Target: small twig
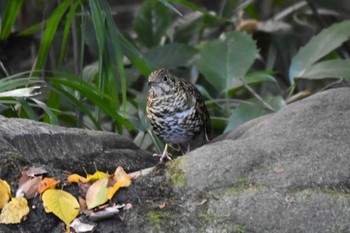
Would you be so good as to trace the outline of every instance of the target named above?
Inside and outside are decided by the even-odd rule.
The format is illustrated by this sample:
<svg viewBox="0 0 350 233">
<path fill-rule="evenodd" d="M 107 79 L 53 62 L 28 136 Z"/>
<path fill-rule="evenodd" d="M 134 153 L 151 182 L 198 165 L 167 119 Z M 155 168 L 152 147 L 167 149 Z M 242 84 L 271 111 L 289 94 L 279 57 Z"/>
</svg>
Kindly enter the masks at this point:
<svg viewBox="0 0 350 233">
<path fill-rule="evenodd" d="M 255 96 L 253 97 L 255 97 L 262 103 L 263 107 L 264 107 L 269 110 L 273 112 L 276 112 L 276 110 L 274 109 L 265 101 L 248 85 L 242 78 L 239 78 L 239 79 L 242 83 L 245 88 Z"/>
<path fill-rule="evenodd" d="M 295 102 L 304 98 L 310 95 L 310 91 L 308 90 L 304 90 L 292 96 L 286 100 L 286 104 L 289 104 Z"/>
</svg>

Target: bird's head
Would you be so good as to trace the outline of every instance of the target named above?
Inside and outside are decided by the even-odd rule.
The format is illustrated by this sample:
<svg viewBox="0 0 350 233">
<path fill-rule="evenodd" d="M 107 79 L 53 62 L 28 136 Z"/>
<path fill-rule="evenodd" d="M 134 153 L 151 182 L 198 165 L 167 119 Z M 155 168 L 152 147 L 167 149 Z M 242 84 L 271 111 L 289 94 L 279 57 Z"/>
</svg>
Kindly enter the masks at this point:
<svg viewBox="0 0 350 233">
<path fill-rule="evenodd" d="M 154 71 L 150 74 L 148 80 L 148 84 L 155 92 L 158 95 L 166 94 L 172 91 L 176 86 L 175 81 L 176 83 L 176 77 L 170 73 L 170 71 L 166 69 L 162 68 Z"/>
</svg>

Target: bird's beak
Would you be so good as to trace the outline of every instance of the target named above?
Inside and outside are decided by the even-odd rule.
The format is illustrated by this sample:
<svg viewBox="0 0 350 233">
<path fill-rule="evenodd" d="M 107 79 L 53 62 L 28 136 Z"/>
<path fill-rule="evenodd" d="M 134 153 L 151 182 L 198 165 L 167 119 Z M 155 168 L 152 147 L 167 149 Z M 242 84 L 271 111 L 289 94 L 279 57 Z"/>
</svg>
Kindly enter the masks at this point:
<svg viewBox="0 0 350 233">
<path fill-rule="evenodd" d="M 154 81 L 148 81 L 148 86 L 152 86 L 154 83 Z"/>
</svg>

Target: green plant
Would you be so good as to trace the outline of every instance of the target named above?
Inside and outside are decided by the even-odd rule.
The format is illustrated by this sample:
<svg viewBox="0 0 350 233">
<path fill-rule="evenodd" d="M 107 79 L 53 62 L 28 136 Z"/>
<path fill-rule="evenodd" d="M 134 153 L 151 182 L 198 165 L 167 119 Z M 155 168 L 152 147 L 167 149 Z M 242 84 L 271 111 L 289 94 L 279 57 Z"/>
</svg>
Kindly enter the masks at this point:
<svg viewBox="0 0 350 233">
<path fill-rule="evenodd" d="M 166 67 L 194 82 L 205 98 L 211 115 L 214 132 L 230 131 L 246 121 L 281 109 L 296 95 L 306 90 L 312 92 L 329 87 L 329 78 L 350 79 L 348 45 L 343 43 L 349 40 L 349 23 L 345 16 L 350 10 L 340 1 L 331 5 L 321 1 L 274 1 L 270 7 L 261 8 L 258 1 L 248 4 L 224 0 L 212 2 L 208 5 L 198 5 L 186 0 L 146 0 L 141 2 L 132 23 L 124 30 L 119 26 L 114 9 L 118 9 L 121 3 L 89 0 L 65 0 L 60 2 L 28 0 L 24 1 L 0 1 L 0 52 L 15 36 L 35 36 L 41 39 L 34 57 L 25 60 L 29 65 L 26 70 L 17 69 L 6 63 L 5 53 L 0 53 L 0 93 L 1 113 L 9 117 L 18 116 L 56 124 L 114 131 L 129 135 L 144 150 L 154 145 L 160 151 L 162 144 L 151 132 L 145 116 L 146 77 L 155 68 Z M 28 12 L 34 20 L 22 27 L 24 12 Z M 34 15 L 46 8 L 44 20 Z M 330 9 L 337 19 L 330 17 L 323 9 Z M 33 2 L 39 5 L 36 9 L 27 10 Z M 15 33 L 10 33 L 14 26 L 20 30 Z M 37 95 L 38 86 L 41 86 L 41 94 Z M 322 22 L 326 19 L 330 28 Z"/>
</svg>

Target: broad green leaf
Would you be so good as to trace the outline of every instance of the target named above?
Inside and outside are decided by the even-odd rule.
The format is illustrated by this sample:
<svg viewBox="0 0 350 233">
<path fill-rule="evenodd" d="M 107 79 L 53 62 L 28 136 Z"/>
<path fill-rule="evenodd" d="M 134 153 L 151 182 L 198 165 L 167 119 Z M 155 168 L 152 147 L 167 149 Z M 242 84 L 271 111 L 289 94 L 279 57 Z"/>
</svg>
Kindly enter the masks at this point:
<svg viewBox="0 0 350 233">
<path fill-rule="evenodd" d="M 119 32 L 117 32 L 119 37 L 122 50 L 125 55 L 132 63 L 139 72 L 145 76 L 147 76 L 154 70 L 154 66 L 153 68 L 150 63 L 136 47 L 123 35 Z"/>
<path fill-rule="evenodd" d="M 149 47 L 153 47 L 159 45 L 161 39 L 164 35 L 171 22 L 171 16 L 170 12 L 168 8 L 158 1 L 154 0 L 145 0 L 136 18 L 134 27 L 139 39 L 145 46 Z"/>
<path fill-rule="evenodd" d="M 8 37 L 15 22 L 18 14 L 21 8 L 24 1 L 22 0 L 14 0 L 10 1 L 6 1 L 6 6 L 4 14 L 1 18 L 0 23 L 1 21 L 0 36 L 0 40 L 4 40 Z"/>
<path fill-rule="evenodd" d="M 198 68 L 205 77 L 209 83 L 213 85 L 218 92 L 225 92 L 237 86 L 237 80 L 244 77 L 253 63 L 258 52 L 254 41 L 248 34 L 241 32 L 229 32 L 224 40 L 214 40 L 203 45 L 200 49 L 200 57 L 197 63 Z"/>
<path fill-rule="evenodd" d="M 48 213 L 52 212 L 54 214 L 63 221 L 66 225 L 67 226 L 78 216 L 79 212 L 79 204 L 75 197 L 69 193 L 65 191 L 56 189 L 48 189 L 43 193 L 42 197 L 43 203 L 45 207 L 45 211 Z"/>
<path fill-rule="evenodd" d="M 267 72 L 255 72 L 253 73 L 247 74 L 243 79 L 246 84 L 250 85 L 254 85 L 259 83 L 268 82 L 277 83 L 275 78 Z M 238 79 L 234 79 L 232 85 L 233 85 L 231 89 L 229 91 L 229 95 L 231 96 L 244 87 L 243 83 Z"/>
<path fill-rule="evenodd" d="M 225 130 L 225 132 L 227 132 L 234 129 L 241 124 L 248 121 L 253 119 L 270 113 L 271 112 L 265 109 L 260 105 L 256 99 L 252 99 L 250 103 L 241 103 L 233 110 L 231 115 L 229 119 L 229 122 Z M 286 105 L 282 97 L 280 96 L 271 96 L 263 99 L 275 109 L 280 109 L 284 106 Z"/>
<path fill-rule="evenodd" d="M 289 80 L 293 83 L 295 78 L 300 77 L 305 77 L 305 75 L 312 66 L 312 65 L 323 57 L 328 54 L 350 38 L 350 21 L 345 21 L 340 23 L 334 24 L 321 32 L 317 36 L 313 37 L 303 48 L 302 47 L 292 60 L 292 63 L 289 70 Z"/>
<path fill-rule="evenodd" d="M 188 45 L 176 43 L 172 43 L 174 44 L 167 44 L 163 46 L 154 47 L 145 54 L 145 57 L 151 62 L 153 66 L 157 68 L 161 68 L 165 67 L 171 69 L 178 68 L 176 67 L 182 66 L 186 66 L 194 56 L 197 52 L 197 50 L 192 47 Z"/>
<path fill-rule="evenodd" d="M 332 78 L 339 78 L 350 79 L 350 60 L 335 59 L 333 60 L 329 60 L 320 62 L 310 66 L 300 77 L 303 78 L 313 79 Z"/>
<path fill-rule="evenodd" d="M 221 21 L 231 22 L 231 20 L 229 19 L 224 18 L 217 16 L 216 15 L 205 10 L 199 7 L 195 4 L 187 0 L 165 0 L 172 3 L 176 3 L 181 4 L 193 10 L 195 10 L 202 13 L 203 14 L 207 16 L 215 19 Z"/>
</svg>

